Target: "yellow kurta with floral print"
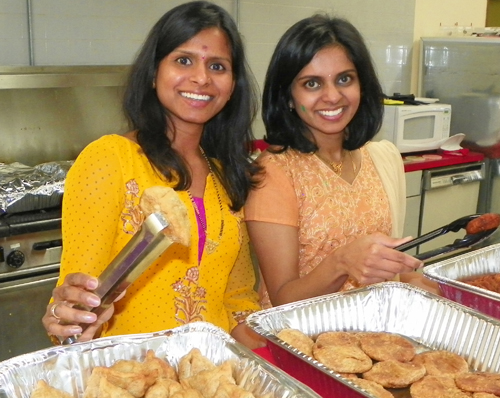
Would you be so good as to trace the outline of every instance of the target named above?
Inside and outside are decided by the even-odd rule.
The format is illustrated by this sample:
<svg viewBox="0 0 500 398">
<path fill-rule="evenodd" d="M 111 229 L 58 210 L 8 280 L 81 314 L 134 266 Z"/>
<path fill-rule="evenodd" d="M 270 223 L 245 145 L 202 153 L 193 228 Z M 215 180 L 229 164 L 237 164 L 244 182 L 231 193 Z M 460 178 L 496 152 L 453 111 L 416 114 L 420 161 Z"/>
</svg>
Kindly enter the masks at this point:
<svg viewBox="0 0 500 398">
<path fill-rule="evenodd" d="M 115 304 L 115 313 L 103 332 L 103 336 L 151 332 L 173 328 L 189 322 L 200 321 L 210 322 L 229 332 L 247 314 L 259 309 L 257 294 L 254 289 L 255 275 L 249 251 L 248 237 L 241 213 L 234 213 L 229 208 L 229 200 L 219 180 L 215 189 L 213 178 L 207 178 L 204 199 L 207 221 L 208 237 L 220 243 L 213 254 L 204 252 L 201 262 L 198 266 L 198 238 L 196 218 L 192 204 L 187 192 L 178 192 L 180 199 L 186 204 L 191 225 L 191 246 L 187 247 L 175 243 L 149 267 L 127 291 L 126 296 Z M 59 284 L 68 273 L 82 272 L 98 276 L 126 244 L 140 227 L 143 217 L 138 207 L 143 190 L 152 186 L 171 186 L 153 168 L 137 144 L 122 136 L 108 135 L 96 140 L 84 149 L 70 170 L 66 179 L 62 218 L 63 250 Z M 222 217 L 224 221 L 223 235 L 219 241 L 219 236 Z M 223 213 L 220 209 L 217 189 L 223 203 Z"/>
</svg>

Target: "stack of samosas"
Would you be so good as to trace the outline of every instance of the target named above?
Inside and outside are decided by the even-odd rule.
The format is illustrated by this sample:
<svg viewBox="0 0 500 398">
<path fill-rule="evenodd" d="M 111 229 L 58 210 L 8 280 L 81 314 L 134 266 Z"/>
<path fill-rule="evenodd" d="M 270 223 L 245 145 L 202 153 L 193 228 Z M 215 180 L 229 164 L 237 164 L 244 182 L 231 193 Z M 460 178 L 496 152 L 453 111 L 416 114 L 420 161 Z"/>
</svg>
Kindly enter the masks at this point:
<svg viewBox="0 0 500 398">
<path fill-rule="evenodd" d="M 83 398 L 254 398 L 254 395 L 238 385 L 233 375 L 235 361 L 226 361 L 217 366 L 202 354 L 199 349 L 195 348 L 179 360 L 178 371 L 165 360 L 157 357 L 152 349 L 147 352 L 145 360 L 141 362 L 134 360 L 119 360 L 109 367 L 98 366 L 93 369 L 84 391 Z M 41 379 L 29 398 L 74 398 L 70 394 L 52 387 Z"/>
</svg>

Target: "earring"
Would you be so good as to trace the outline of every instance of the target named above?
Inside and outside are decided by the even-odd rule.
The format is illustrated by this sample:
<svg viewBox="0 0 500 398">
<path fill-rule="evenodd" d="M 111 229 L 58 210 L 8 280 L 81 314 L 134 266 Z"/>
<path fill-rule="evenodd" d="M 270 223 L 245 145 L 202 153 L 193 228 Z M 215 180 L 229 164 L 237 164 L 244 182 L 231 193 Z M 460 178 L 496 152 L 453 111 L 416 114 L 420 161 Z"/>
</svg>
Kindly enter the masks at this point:
<svg viewBox="0 0 500 398">
<path fill-rule="evenodd" d="M 156 89 L 156 85 L 155 80 L 153 80 L 152 87 L 154 89 Z"/>
<path fill-rule="evenodd" d="M 292 101 L 289 101 L 288 104 L 290 113 L 291 112 L 294 110 L 294 106 Z"/>
</svg>

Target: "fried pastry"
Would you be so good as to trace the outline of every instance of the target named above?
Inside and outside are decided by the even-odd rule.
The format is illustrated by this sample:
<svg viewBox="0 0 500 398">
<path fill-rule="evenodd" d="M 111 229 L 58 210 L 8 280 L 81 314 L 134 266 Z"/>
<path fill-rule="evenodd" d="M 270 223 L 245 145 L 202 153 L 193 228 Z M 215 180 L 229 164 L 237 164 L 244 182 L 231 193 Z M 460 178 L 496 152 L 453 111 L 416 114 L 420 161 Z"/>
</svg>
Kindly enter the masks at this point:
<svg viewBox="0 0 500 398">
<path fill-rule="evenodd" d="M 84 394 L 84 398 L 100 398 L 100 393 L 99 393 L 101 386 L 100 382 L 101 378 L 105 378 L 110 383 L 128 392 L 133 396 L 137 398 L 143 397 L 148 388 L 156 381 L 156 374 L 152 375 L 147 375 L 142 372 L 142 365 L 139 369 L 129 361 L 121 360 L 111 367 L 96 367 L 92 370 L 92 374 L 89 378 L 87 387 Z M 134 371 L 127 372 L 126 369 Z"/>
<path fill-rule="evenodd" d="M 255 398 L 253 394 L 240 387 L 237 385 L 229 383 L 221 383 L 215 393 L 213 397 L 220 398 Z"/>
<path fill-rule="evenodd" d="M 156 372 L 158 378 L 165 378 L 174 380 L 178 380 L 177 373 L 174 367 L 169 364 L 167 360 L 158 358 L 153 350 L 147 350 L 146 357 L 143 366 L 146 373 L 152 373 Z"/>
<path fill-rule="evenodd" d="M 319 334 L 316 340 L 316 344 L 329 345 L 334 345 L 341 346 L 350 345 L 359 346 L 360 344 L 358 334 L 351 332 L 335 331 L 333 332 L 326 332 Z"/>
<path fill-rule="evenodd" d="M 488 393 L 478 392 L 476 392 L 472 394 L 472 398 L 498 398 L 498 396 L 494 394 Z"/>
<path fill-rule="evenodd" d="M 198 390 L 194 389 L 183 389 L 181 390 L 176 392 L 169 398 L 203 398 L 203 396 Z"/>
<path fill-rule="evenodd" d="M 359 378 L 357 374 L 355 373 L 338 373 L 340 376 L 346 379 L 357 379 Z"/>
<path fill-rule="evenodd" d="M 469 398 L 470 395 L 458 388 L 454 380 L 454 377 L 450 375 L 426 375 L 421 379 L 413 383 L 410 387 L 410 393 L 412 398 L 433 398 L 437 397 L 444 398 Z"/>
<path fill-rule="evenodd" d="M 372 361 L 369 356 L 364 353 L 359 347 L 352 345 L 339 346 L 329 345 L 324 345 L 316 342 L 313 347 L 313 357 L 330 369 L 340 373 L 364 373 L 372 367 Z"/>
<path fill-rule="evenodd" d="M 235 384 L 236 383 L 232 375 L 232 367 L 231 363 L 227 361 L 220 365 L 208 370 L 203 370 L 190 377 L 184 378 L 180 380 L 181 385 L 186 389 L 192 388 L 198 390 L 204 398 L 212 398 L 220 385 L 224 383 Z"/>
<path fill-rule="evenodd" d="M 190 223 L 186 206 L 180 199 L 177 193 L 171 187 L 157 186 L 153 186 L 144 190 L 140 200 L 139 205 L 145 217 L 147 217 L 153 213 L 157 212 L 161 212 L 169 223 L 169 226 L 165 229 L 165 234 L 175 242 L 180 243 L 185 246 L 189 246 L 190 240 Z"/>
<path fill-rule="evenodd" d="M 416 364 L 409 362 L 400 362 L 392 359 L 381 362 L 377 362 L 369 371 L 363 373 L 363 378 L 376 382 L 387 388 L 404 388 L 420 379 L 425 375 L 426 371 L 424 365 Z"/>
<path fill-rule="evenodd" d="M 477 233 L 497 228 L 500 224 L 500 214 L 492 213 L 485 213 L 480 216 L 469 221 L 466 226 L 466 230 L 467 234 L 477 234 Z"/>
<path fill-rule="evenodd" d="M 98 398 L 134 398 L 134 395 L 131 394 L 126 390 L 115 385 L 110 382 L 105 378 L 100 378 L 99 383 Z"/>
<path fill-rule="evenodd" d="M 179 362 L 178 371 L 178 379 L 181 380 L 195 375 L 202 371 L 207 370 L 214 369 L 216 366 L 209 359 L 202 355 L 200 350 L 197 348 L 192 348 L 190 352 L 182 357 Z"/>
<path fill-rule="evenodd" d="M 364 352 L 374 360 L 381 361 L 392 359 L 402 362 L 407 362 L 413 359 L 416 353 L 414 345 L 402 336 L 395 334 L 384 332 L 374 332 L 370 333 L 361 333 L 359 337 L 361 347 Z"/>
<path fill-rule="evenodd" d="M 354 384 L 368 392 L 375 397 L 380 398 L 394 398 L 394 396 L 380 384 L 373 381 L 368 380 L 360 378 L 351 379 Z"/>
<path fill-rule="evenodd" d="M 277 333 L 277 337 L 279 338 L 298 350 L 311 357 L 313 356 L 312 349 L 314 342 L 311 338 L 302 332 L 296 329 L 286 328 Z"/>
<path fill-rule="evenodd" d="M 166 378 L 159 378 L 147 391 L 144 398 L 169 398 L 175 393 L 182 390 L 183 388 L 179 382 L 172 379 Z"/>
<path fill-rule="evenodd" d="M 465 359 L 458 355 L 449 351 L 441 350 L 435 351 L 428 351 L 416 355 L 412 361 L 414 363 L 423 364 L 428 375 L 455 375 L 461 373 L 465 373 L 469 371 L 469 367 Z"/>
<path fill-rule="evenodd" d="M 42 380 L 39 380 L 35 388 L 31 393 L 30 398 L 73 398 L 72 396 L 64 391 L 52 387 Z"/>
<path fill-rule="evenodd" d="M 458 387 L 464 391 L 475 392 L 479 392 L 490 393 L 496 395 L 500 395 L 500 374 L 491 373 L 485 372 L 477 372 L 475 373 L 467 373 L 459 374 L 455 377 L 455 381 Z"/>
</svg>

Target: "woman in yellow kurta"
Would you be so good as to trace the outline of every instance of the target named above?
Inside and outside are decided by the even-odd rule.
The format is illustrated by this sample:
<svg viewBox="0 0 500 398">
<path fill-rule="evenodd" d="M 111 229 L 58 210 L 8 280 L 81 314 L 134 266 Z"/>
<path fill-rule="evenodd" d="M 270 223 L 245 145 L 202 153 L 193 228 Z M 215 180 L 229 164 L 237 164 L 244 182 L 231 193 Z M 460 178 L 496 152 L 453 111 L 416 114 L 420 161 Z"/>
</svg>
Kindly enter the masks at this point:
<svg viewBox="0 0 500 398">
<path fill-rule="evenodd" d="M 243 323 L 246 315 L 259 309 L 257 293 L 254 289 L 256 279 L 249 251 L 247 231 L 242 218 L 242 207 L 257 171 L 247 152 L 251 138 L 251 122 L 255 113 L 253 92 L 246 69 L 242 43 L 233 20 L 221 7 L 202 1 L 181 5 L 166 13 L 153 28 L 133 66 L 124 105 L 134 130 L 128 134 L 104 136 L 88 145 L 77 158 L 67 177 L 63 202 L 63 250 L 60 279 L 42 321 L 47 331 L 61 340 L 68 336 L 81 334 L 79 341 L 85 341 L 96 337 L 158 331 L 197 321 L 210 322 L 232 333 L 235 338 L 252 347 L 261 345 L 260 340 Z M 100 316 L 75 308 L 75 304 L 99 306 L 98 297 L 92 293 L 99 275 L 140 228 L 144 218 L 138 203 L 144 190 L 153 186 L 173 187 L 187 208 L 192 234 L 189 248 L 174 242 L 127 290 L 125 296 Z M 91 324 L 82 333 L 81 323 Z"/>
</svg>

